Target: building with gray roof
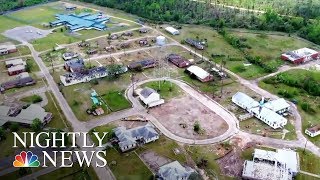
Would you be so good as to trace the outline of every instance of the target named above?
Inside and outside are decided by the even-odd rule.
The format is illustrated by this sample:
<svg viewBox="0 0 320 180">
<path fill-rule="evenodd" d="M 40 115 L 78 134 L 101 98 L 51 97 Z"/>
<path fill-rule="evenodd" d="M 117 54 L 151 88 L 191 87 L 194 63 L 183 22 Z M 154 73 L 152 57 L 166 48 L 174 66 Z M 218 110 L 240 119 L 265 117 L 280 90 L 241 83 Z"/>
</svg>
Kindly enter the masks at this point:
<svg viewBox="0 0 320 180">
<path fill-rule="evenodd" d="M 51 121 L 52 117 L 52 113 L 46 112 L 45 111 L 41 106 L 35 104 L 31 104 L 31 105 L 24 109 L 21 106 L 17 107 L 3 106 L 5 105 L 0 106 L 0 127 L 8 122 L 15 122 L 26 125 L 31 125 L 33 120 L 37 118 L 41 121 L 43 125 L 45 125 Z"/>
<path fill-rule="evenodd" d="M 157 174 L 157 179 L 160 180 L 187 180 L 191 174 L 195 172 L 195 170 L 189 167 L 183 167 L 178 161 L 174 161 L 172 162 L 167 164 L 160 167 Z"/>
<path fill-rule="evenodd" d="M 138 89 L 137 92 L 141 101 L 149 108 L 160 105 L 164 103 L 164 100 L 160 98 L 160 94 L 155 91 L 154 89 L 147 87 L 146 87 L 142 89 Z"/>
<path fill-rule="evenodd" d="M 144 126 L 141 126 L 130 129 L 126 129 L 126 128 L 121 126 L 117 128 L 113 129 L 114 132 L 119 141 L 118 144 L 122 152 L 123 152 L 127 151 L 136 147 L 140 144 L 144 144 L 152 142 L 158 139 L 159 139 L 159 135 L 152 124 L 149 123 Z"/>
</svg>

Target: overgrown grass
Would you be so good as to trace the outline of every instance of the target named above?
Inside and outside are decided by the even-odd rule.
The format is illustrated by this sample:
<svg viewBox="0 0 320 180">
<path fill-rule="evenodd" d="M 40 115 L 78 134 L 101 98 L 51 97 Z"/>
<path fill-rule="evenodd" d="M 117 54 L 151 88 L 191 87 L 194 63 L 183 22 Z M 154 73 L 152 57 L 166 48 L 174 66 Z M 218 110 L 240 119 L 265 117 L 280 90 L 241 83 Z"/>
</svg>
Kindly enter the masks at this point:
<svg viewBox="0 0 320 180">
<path fill-rule="evenodd" d="M 166 100 L 168 100 L 175 97 L 181 96 L 183 93 L 183 91 L 176 85 L 175 84 L 168 81 L 156 81 L 152 82 L 149 82 L 142 85 L 144 87 L 148 87 L 153 89 L 157 91 L 160 95 L 160 97 Z"/>
<path fill-rule="evenodd" d="M 125 95 L 123 91 L 122 92 L 118 91 L 112 91 L 108 92 L 104 95 L 102 95 L 103 98 L 106 102 L 109 108 L 113 111 L 119 111 L 125 109 L 132 107 L 131 106 L 130 102 L 125 98 Z"/>
<path fill-rule="evenodd" d="M 260 87 L 274 94 L 277 94 L 287 99 L 287 100 L 296 102 L 300 114 L 302 118 L 302 132 L 314 125 L 319 124 L 320 110 L 319 102 L 320 98 L 319 96 L 313 96 L 309 94 L 305 90 L 298 87 L 294 87 L 281 82 L 273 81 L 269 81 L 270 78 L 259 83 Z M 290 81 L 299 82 L 304 82 L 304 79 L 307 78 L 314 77 L 315 81 L 319 83 L 320 77 L 320 72 L 314 72 L 306 70 L 291 70 L 281 74 L 281 76 L 287 77 Z M 306 135 L 307 138 L 318 146 L 320 146 L 320 136 L 312 138 Z M 309 107 L 309 109 L 303 109 L 303 104 L 307 104 Z"/>
<path fill-rule="evenodd" d="M 139 158 L 137 154 L 133 151 L 125 153 L 120 153 L 116 150 L 113 148 L 107 150 L 107 154 L 106 159 L 108 163 L 110 168 L 117 179 L 122 180 L 133 179 L 131 180 L 140 179 L 151 179 L 153 175 L 152 174 L 151 172 L 146 166 Z M 115 165 L 112 164 L 112 162 L 115 162 Z"/>
<path fill-rule="evenodd" d="M 33 96 L 29 96 L 21 99 L 21 101 L 22 101 L 33 104 L 34 103 L 38 103 L 42 101 L 43 100 L 41 96 L 37 95 L 31 95 Z"/>
</svg>

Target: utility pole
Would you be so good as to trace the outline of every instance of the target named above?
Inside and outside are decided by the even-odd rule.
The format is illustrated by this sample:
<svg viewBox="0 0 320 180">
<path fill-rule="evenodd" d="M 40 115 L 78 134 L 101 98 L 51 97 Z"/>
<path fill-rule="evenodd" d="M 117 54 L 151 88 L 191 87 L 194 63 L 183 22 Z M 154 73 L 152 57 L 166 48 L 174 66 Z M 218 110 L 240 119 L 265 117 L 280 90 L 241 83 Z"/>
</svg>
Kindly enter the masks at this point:
<svg viewBox="0 0 320 180">
<path fill-rule="evenodd" d="M 304 148 L 303 153 L 305 153 L 306 148 L 308 140 L 306 139 L 305 145 Z"/>
<path fill-rule="evenodd" d="M 131 76 L 132 90 L 132 94 L 134 97 L 134 93 L 135 87 L 134 88 L 135 82 L 135 73 L 132 73 Z"/>
</svg>

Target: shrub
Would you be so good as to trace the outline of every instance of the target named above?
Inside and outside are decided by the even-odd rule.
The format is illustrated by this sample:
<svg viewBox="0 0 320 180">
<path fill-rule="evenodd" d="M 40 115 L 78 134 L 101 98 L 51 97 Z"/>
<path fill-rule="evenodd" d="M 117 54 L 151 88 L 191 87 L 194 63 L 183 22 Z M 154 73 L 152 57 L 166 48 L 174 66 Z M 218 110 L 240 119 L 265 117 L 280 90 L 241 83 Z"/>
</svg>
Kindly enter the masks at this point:
<svg viewBox="0 0 320 180">
<path fill-rule="evenodd" d="M 312 113 L 311 114 L 315 113 L 315 111 L 309 103 L 305 102 L 304 101 L 301 105 L 302 110 L 303 110 L 308 113 Z"/>
<path fill-rule="evenodd" d="M 194 125 L 194 131 L 198 133 L 201 129 L 200 125 L 198 121 L 196 121 Z"/>
<path fill-rule="evenodd" d="M 9 127 L 9 130 L 10 128 L 11 132 L 15 132 L 18 131 L 19 127 L 19 124 L 15 122 L 12 122 Z"/>
</svg>

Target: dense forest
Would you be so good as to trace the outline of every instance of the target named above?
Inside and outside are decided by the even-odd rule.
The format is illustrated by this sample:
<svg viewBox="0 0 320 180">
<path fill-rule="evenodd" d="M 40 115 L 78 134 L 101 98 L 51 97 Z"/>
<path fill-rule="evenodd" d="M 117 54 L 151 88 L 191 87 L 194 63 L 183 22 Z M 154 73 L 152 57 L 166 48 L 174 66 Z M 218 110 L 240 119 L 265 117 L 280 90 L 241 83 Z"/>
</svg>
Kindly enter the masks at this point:
<svg viewBox="0 0 320 180">
<path fill-rule="evenodd" d="M 24 7 L 31 6 L 37 4 L 38 4 L 49 1 L 50 0 L 0 0 L 0 13 L 4 13 L 3 12 L 19 8 Z"/>
<path fill-rule="evenodd" d="M 256 30 L 279 31 L 289 33 L 295 33 L 302 37 L 318 44 L 320 44 L 320 19 L 315 17 L 320 17 L 320 2 L 313 0 L 285 0 L 288 4 L 288 14 L 298 15 L 296 16 L 287 16 L 278 14 L 282 7 L 271 8 L 267 8 L 265 13 L 260 15 L 249 11 L 241 11 L 237 9 L 227 8 L 217 4 L 227 2 L 234 2 L 235 4 L 248 3 L 252 3 L 262 6 L 261 4 L 272 7 L 277 5 L 283 1 L 281 0 L 268 0 L 262 3 L 262 0 L 207 0 L 199 2 L 188 0 L 78 0 L 84 2 L 93 3 L 102 6 L 119 9 L 142 17 L 151 20 L 156 23 L 170 22 L 174 22 L 192 24 L 203 24 L 211 26 L 216 29 L 220 29 L 224 27 L 237 28 L 244 28 Z M 0 11 L 4 11 L 8 10 L 40 3 L 44 2 L 49 0 L 0 0 Z M 251 9 L 255 9 L 254 5 Z"/>
<path fill-rule="evenodd" d="M 212 3 L 222 4 L 227 5 L 239 7 L 256 10 L 260 10 L 264 11 L 269 8 L 275 9 L 274 10 L 278 13 L 284 15 L 300 16 L 303 17 L 308 18 L 312 18 L 317 19 L 315 18 L 320 17 L 320 1 L 318 0 L 211 0 Z"/>
<path fill-rule="evenodd" d="M 174 21 L 181 23 L 194 24 L 204 24 L 209 25 L 215 28 L 231 27 L 232 28 L 244 28 L 257 30 L 278 31 L 290 33 L 295 33 L 313 42 L 320 44 L 320 21 L 315 19 L 310 19 L 305 16 L 301 17 L 284 16 L 280 15 L 273 9 L 267 9 L 265 14 L 259 15 L 255 13 L 247 11 L 240 11 L 236 9 L 226 8 L 222 6 L 211 4 L 215 0 L 206 0 L 206 3 L 198 2 L 187 0 L 111 0 L 80 0 L 80 1 L 92 3 L 102 6 L 123 10 L 129 13 L 135 14 L 144 18 L 152 20 L 158 23 Z"/>
</svg>

